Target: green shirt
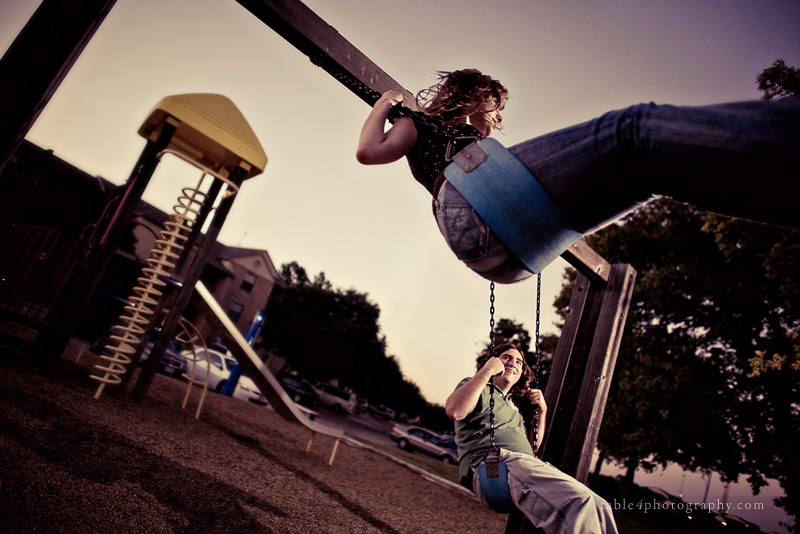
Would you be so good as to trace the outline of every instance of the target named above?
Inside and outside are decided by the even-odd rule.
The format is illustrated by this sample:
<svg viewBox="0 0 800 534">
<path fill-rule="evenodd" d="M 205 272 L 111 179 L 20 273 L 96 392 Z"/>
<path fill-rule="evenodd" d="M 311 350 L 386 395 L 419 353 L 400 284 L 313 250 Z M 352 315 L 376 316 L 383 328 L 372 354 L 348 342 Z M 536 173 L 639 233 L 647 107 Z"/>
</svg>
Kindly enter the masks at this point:
<svg viewBox="0 0 800 534">
<path fill-rule="evenodd" d="M 490 387 L 487 383 L 474 409 L 463 420 L 455 422 L 455 439 L 460 460 L 459 474 L 463 484 L 468 478 L 470 467 L 478 465 L 483 459 L 490 446 Z M 526 434 L 523 417 L 509 396 L 504 395 L 501 389 L 496 386 L 490 386 L 494 387 L 495 445 L 500 448 L 533 456 L 533 451 Z M 461 381 L 457 387 L 461 386 L 471 379 L 466 378 Z"/>
</svg>

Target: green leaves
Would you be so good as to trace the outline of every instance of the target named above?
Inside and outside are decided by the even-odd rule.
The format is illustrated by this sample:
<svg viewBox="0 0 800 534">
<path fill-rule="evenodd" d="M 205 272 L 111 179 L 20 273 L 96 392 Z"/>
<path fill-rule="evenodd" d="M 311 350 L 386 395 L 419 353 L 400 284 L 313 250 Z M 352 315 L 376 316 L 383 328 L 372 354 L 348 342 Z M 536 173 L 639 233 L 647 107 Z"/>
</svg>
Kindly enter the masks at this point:
<svg viewBox="0 0 800 534">
<path fill-rule="evenodd" d="M 588 237 L 589 244 L 609 261 L 631 263 L 639 272 L 598 445 L 610 457 L 632 467 L 676 462 L 688 469 L 713 469 L 730 481 L 747 474 L 755 490 L 764 485 L 766 477 L 779 479 L 787 493 L 788 512 L 796 514 L 799 494 L 788 481 L 800 479 L 798 456 L 787 443 L 786 436 L 797 435 L 800 427 L 800 379 L 800 232 L 700 212 L 691 206 L 662 198 L 643 206 L 616 224 Z M 568 280 L 558 301 L 563 307 L 572 283 Z"/>
</svg>

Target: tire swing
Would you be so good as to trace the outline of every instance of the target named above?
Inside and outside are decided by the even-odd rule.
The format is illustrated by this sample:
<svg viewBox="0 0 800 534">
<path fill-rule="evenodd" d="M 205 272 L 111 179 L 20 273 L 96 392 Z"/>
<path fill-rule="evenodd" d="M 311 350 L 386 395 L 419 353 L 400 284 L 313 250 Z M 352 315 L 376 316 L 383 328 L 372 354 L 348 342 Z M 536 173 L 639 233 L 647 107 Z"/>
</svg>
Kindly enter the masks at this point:
<svg viewBox="0 0 800 534">
<path fill-rule="evenodd" d="M 476 471 L 482 493 L 489 507 L 496 512 L 506 514 L 514 512 L 517 508 L 511 495 L 508 480 L 508 468 L 500 458 L 500 450 L 495 444 L 494 377 L 491 377 L 488 384 L 490 388 L 490 447 L 484 458 L 478 466 Z M 541 284 L 541 273 L 537 274 L 536 325 L 534 347 L 534 363 L 531 367 L 533 372 L 531 383 L 535 388 L 538 384 L 539 358 L 539 343 Z M 494 354 L 494 310 L 494 282 L 490 282 L 490 332 L 489 353 Z M 538 442 L 538 410 L 535 409 L 531 423 L 533 446 Z"/>
<path fill-rule="evenodd" d="M 392 123 L 401 116 L 410 117 L 418 126 L 422 125 L 449 139 L 446 160 L 451 162 L 444 169 L 445 177 L 487 225 L 531 273 L 538 274 L 582 237 L 581 233 L 574 229 L 560 208 L 532 173 L 507 149 L 494 138 L 454 137 L 443 130 L 438 122 L 421 113 L 402 106 L 396 106 L 390 111 L 389 119 Z M 455 141 L 465 141 L 470 139 L 474 141 L 450 157 L 450 153 Z"/>
</svg>

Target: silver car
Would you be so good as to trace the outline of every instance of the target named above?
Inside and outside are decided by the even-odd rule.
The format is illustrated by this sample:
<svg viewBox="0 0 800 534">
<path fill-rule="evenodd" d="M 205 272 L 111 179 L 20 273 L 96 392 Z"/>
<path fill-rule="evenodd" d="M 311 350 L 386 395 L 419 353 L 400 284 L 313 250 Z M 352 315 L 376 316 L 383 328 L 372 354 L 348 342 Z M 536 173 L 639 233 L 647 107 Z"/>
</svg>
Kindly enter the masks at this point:
<svg viewBox="0 0 800 534">
<path fill-rule="evenodd" d="M 458 456 L 452 436 L 443 436 L 432 431 L 424 428 L 412 425 L 396 425 L 393 429 L 391 435 L 392 440 L 396 442 L 399 448 L 411 451 L 418 451 L 441 460 L 447 463 L 454 464 L 458 462 Z"/>
<path fill-rule="evenodd" d="M 331 408 L 338 413 L 347 414 L 351 415 L 355 413 L 357 401 L 355 394 L 350 392 L 326 383 L 320 383 L 312 386 L 318 397 L 320 403 Z"/>
</svg>

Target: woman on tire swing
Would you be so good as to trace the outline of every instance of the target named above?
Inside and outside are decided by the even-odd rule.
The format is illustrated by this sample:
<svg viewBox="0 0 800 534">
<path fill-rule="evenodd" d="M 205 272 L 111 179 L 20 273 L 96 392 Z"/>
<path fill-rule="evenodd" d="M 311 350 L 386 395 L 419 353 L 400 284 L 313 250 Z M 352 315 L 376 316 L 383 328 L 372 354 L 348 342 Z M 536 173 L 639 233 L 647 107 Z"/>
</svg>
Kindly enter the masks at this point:
<svg viewBox="0 0 800 534">
<path fill-rule="evenodd" d="M 800 214 L 793 194 L 800 177 L 800 98 L 771 101 L 752 101 L 696 107 L 640 104 L 605 114 L 593 120 L 532 139 L 508 148 L 508 152 L 523 165 L 563 216 L 570 230 L 586 235 L 656 195 L 665 195 L 720 214 L 800 229 Z M 432 194 L 435 217 L 445 240 L 457 257 L 480 276 L 499 283 L 513 283 L 529 277 L 532 273 L 481 218 L 445 175 L 445 169 L 457 154 L 477 140 L 485 139 L 502 126 L 501 113 L 509 96 L 505 87 L 498 81 L 474 69 L 440 72 L 440 81 L 417 95 L 418 116 L 400 116 L 387 131 L 384 127 L 394 108 L 401 108 L 402 93 L 389 90 L 378 99 L 362 128 L 355 157 L 363 164 L 387 164 L 406 156 L 413 176 Z M 533 211 L 541 208 L 535 199 L 526 199 Z M 506 206 L 492 206 L 502 212 Z"/>
</svg>

